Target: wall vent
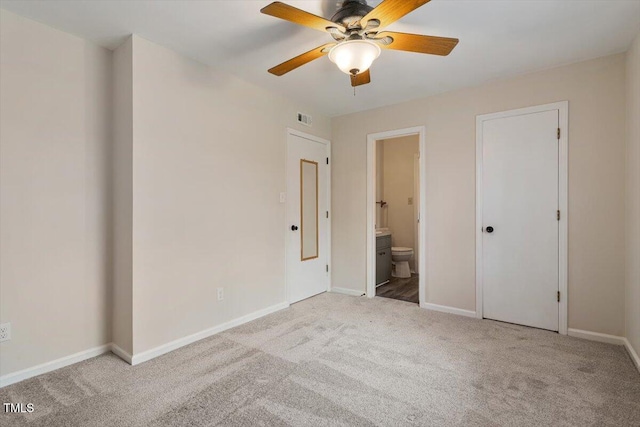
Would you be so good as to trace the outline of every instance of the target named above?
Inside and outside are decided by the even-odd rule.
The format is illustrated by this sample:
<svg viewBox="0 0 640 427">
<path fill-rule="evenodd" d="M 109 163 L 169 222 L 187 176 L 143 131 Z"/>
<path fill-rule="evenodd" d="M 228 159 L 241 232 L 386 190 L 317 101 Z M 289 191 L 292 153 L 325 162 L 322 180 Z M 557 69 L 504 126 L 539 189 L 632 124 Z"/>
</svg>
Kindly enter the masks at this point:
<svg viewBox="0 0 640 427">
<path fill-rule="evenodd" d="M 310 115 L 298 112 L 297 115 L 297 120 L 298 122 L 307 126 L 311 126 L 312 124 L 312 118 Z"/>
</svg>

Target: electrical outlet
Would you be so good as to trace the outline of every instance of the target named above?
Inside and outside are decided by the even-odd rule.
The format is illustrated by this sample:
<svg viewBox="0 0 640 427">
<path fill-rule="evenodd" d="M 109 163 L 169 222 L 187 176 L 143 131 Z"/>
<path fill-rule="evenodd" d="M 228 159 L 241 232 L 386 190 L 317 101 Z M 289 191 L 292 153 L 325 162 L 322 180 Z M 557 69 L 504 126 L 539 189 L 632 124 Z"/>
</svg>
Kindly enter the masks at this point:
<svg viewBox="0 0 640 427">
<path fill-rule="evenodd" d="M 413 205 L 413 197 L 409 197 L 408 200 L 408 205 Z"/>
<path fill-rule="evenodd" d="M 217 288 L 217 297 L 218 301 L 220 301 L 224 299 L 224 288 Z"/>
<path fill-rule="evenodd" d="M 0 342 L 6 341 L 11 339 L 11 325 L 10 323 L 0 324 Z"/>
</svg>

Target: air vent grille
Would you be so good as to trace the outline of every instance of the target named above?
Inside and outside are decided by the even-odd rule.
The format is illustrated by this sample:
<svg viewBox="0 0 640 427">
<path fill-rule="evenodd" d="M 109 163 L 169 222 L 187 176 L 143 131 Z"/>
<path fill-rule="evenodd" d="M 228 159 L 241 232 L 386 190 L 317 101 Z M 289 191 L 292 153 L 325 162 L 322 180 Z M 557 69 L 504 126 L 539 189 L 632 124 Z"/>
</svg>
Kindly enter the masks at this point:
<svg viewBox="0 0 640 427">
<path fill-rule="evenodd" d="M 312 126 L 312 116 L 299 112 L 297 114 L 297 120 L 298 122 L 307 126 Z"/>
</svg>

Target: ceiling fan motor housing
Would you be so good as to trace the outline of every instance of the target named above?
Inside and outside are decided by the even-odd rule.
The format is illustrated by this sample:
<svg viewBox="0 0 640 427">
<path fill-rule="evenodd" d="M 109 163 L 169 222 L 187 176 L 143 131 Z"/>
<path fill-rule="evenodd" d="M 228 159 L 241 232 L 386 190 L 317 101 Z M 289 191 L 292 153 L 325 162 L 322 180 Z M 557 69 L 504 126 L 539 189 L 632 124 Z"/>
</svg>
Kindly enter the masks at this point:
<svg viewBox="0 0 640 427">
<path fill-rule="evenodd" d="M 343 3 L 341 8 L 335 13 L 330 20 L 341 25 L 348 29 L 360 26 L 360 20 L 370 12 L 374 8 L 366 4 L 366 0 L 345 0 Z"/>
</svg>

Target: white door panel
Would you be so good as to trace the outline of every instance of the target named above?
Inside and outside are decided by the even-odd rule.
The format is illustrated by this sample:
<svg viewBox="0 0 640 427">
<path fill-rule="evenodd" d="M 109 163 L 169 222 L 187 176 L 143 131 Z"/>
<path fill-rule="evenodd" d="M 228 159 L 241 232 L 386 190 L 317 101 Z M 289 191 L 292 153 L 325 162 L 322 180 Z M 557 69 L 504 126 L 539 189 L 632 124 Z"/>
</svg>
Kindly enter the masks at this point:
<svg viewBox="0 0 640 427">
<path fill-rule="evenodd" d="M 289 133 L 288 142 L 287 167 L 287 222 L 288 226 L 287 263 L 288 302 L 294 303 L 327 290 L 328 280 L 327 266 L 328 242 L 327 235 L 328 231 L 326 213 L 328 205 L 327 172 L 327 145 L 295 135 Z"/>
<path fill-rule="evenodd" d="M 558 307 L 557 296 L 559 280 L 558 257 L 559 232 L 557 216 L 558 202 L 558 111 L 554 110 L 483 121 L 482 215 L 483 229 L 482 237 L 483 265 L 483 317 L 557 331 L 558 327 Z M 493 227 L 493 232 L 488 232 L 487 227 Z"/>
</svg>

